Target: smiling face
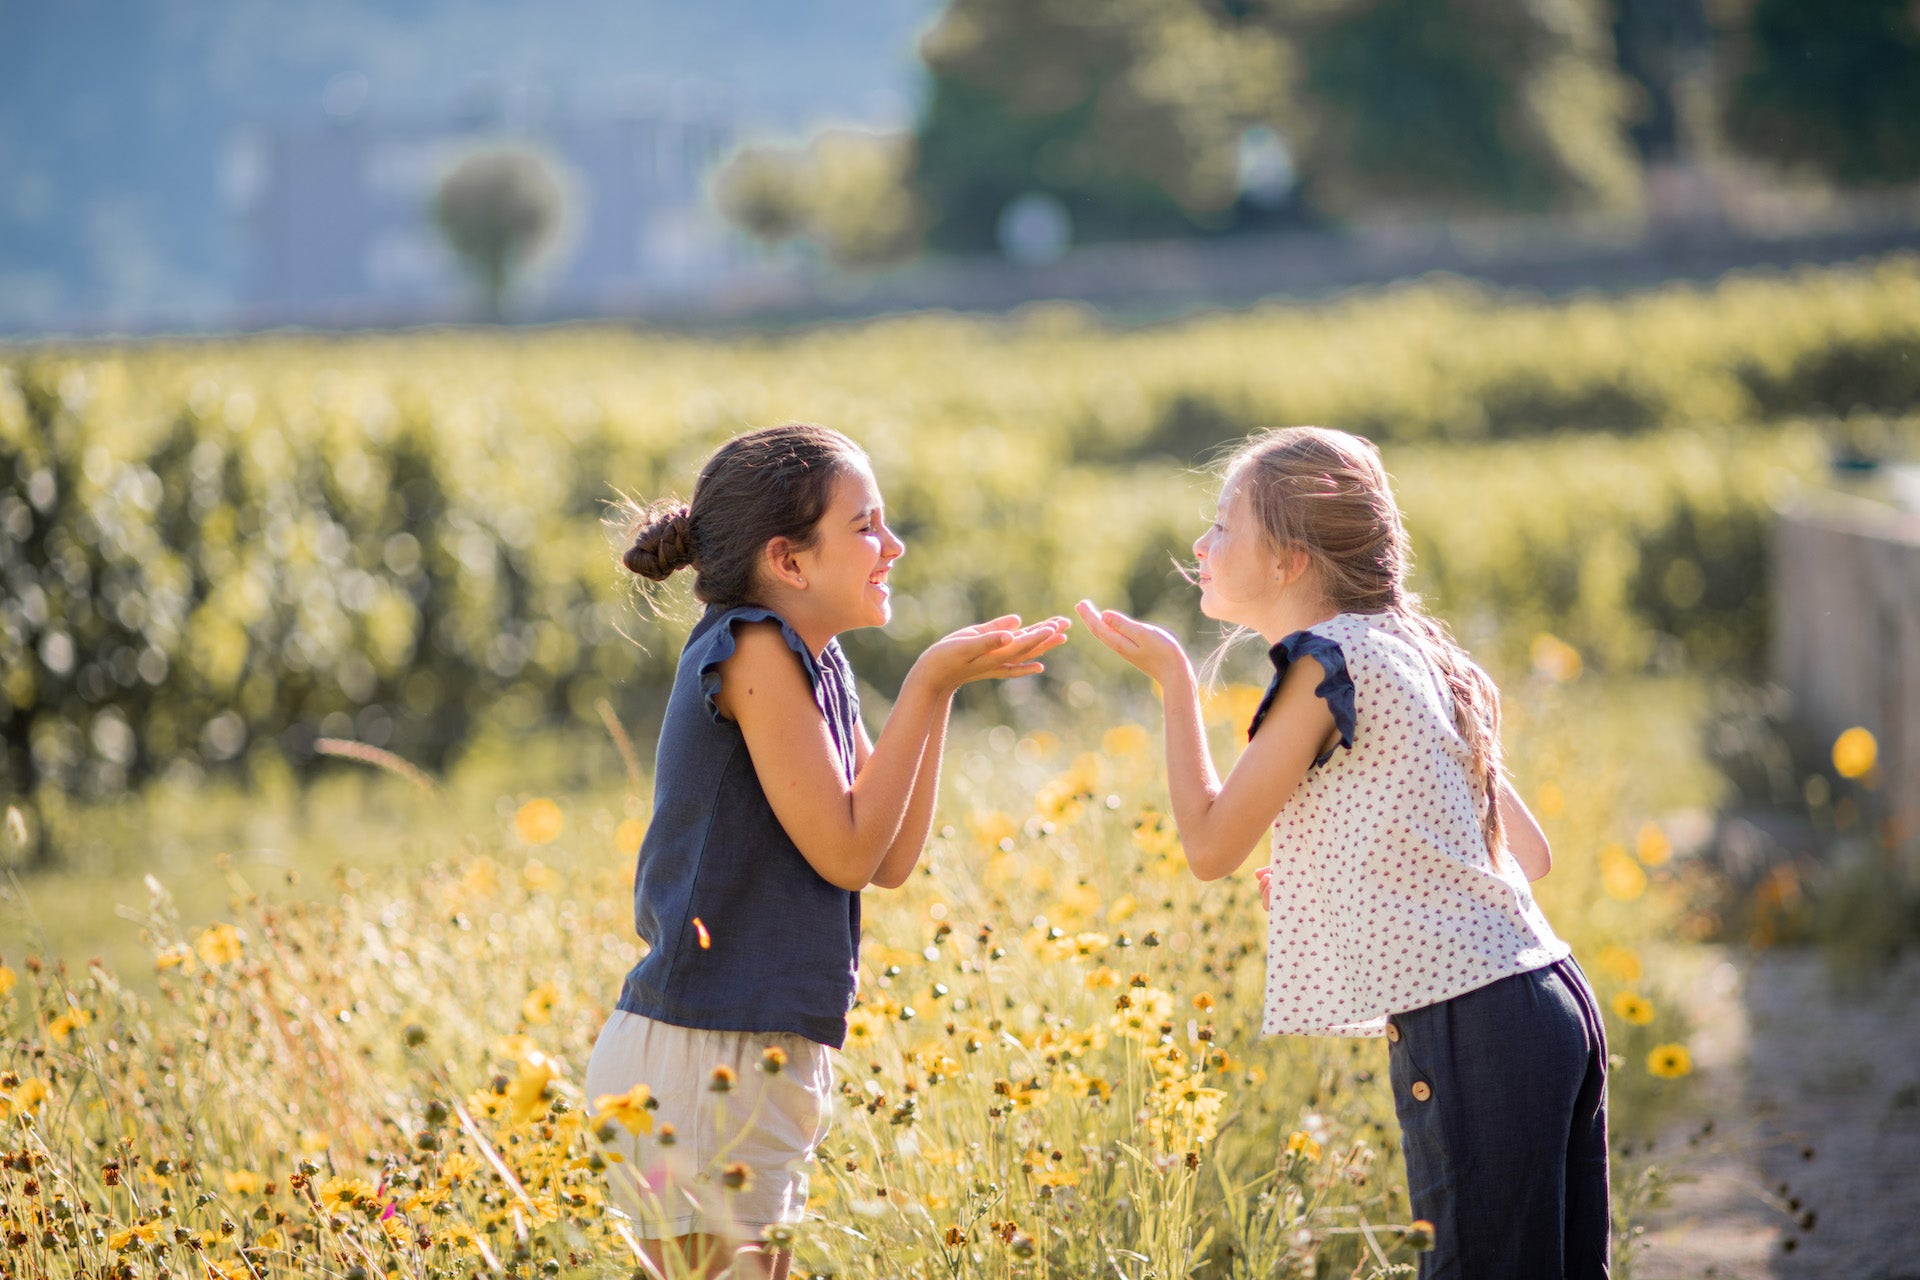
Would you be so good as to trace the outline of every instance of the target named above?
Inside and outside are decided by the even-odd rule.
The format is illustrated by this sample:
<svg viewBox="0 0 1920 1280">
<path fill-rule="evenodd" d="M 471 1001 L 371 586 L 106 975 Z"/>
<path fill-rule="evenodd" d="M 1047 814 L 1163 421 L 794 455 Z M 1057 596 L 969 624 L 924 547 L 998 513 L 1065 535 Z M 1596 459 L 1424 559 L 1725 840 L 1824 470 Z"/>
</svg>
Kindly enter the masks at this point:
<svg viewBox="0 0 1920 1280">
<path fill-rule="evenodd" d="M 1205 616 L 1228 623 L 1256 626 L 1284 586 L 1279 574 L 1279 564 L 1241 487 L 1230 482 L 1222 491 L 1214 522 L 1194 545 L 1201 594 L 1200 607 Z"/>
<path fill-rule="evenodd" d="M 891 619 L 891 594 L 887 579 L 892 566 L 905 551 L 904 543 L 885 525 L 881 494 L 869 467 L 860 459 L 837 477 L 828 508 L 818 524 L 813 545 L 792 555 L 806 586 L 803 590 L 807 611 L 829 635 L 859 627 L 884 625 Z"/>
</svg>

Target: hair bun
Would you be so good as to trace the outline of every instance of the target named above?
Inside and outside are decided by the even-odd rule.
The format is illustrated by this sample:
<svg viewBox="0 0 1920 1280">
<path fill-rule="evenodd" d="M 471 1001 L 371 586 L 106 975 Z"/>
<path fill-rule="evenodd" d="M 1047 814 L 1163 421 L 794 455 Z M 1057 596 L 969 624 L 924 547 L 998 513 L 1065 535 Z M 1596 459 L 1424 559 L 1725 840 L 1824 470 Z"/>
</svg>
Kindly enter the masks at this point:
<svg viewBox="0 0 1920 1280">
<path fill-rule="evenodd" d="M 678 569 L 692 565 L 695 559 L 693 530 L 690 506 L 679 504 L 653 514 L 635 532 L 633 544 L 623 556 L 623 565 L 635 574 L 653 581 L 662 581 Z"/>
</svg>

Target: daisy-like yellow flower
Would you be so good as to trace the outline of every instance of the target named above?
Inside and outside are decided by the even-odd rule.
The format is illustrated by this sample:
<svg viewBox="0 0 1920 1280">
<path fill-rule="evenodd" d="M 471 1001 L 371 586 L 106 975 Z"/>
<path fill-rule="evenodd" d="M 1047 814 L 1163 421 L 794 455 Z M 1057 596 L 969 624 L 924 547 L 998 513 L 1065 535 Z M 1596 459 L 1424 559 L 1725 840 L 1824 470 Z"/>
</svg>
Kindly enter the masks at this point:
<svg viewBox="0 0 1920 1280">
<path fill-rule="evenodd" d="M 218 966 L 232 963 L 240 959 L 243 951 L 244 941 L 238 930 L 231 924 L 217 923 L 202 931 L 195 940 L 194 949 L 203 961 L 210 966 Z"/>
<path fill-rule="evenodd" d="M 1647 823 L 1642 826 L 1636 836 L 1635 853 L 1641 863 L 1649 867 L 1662 865 L 1668 862 L 1672 855 L 1672 842 L 1661 827 L 1653 823 Z"/>
<path fill-rule="evenodd" d="M 449 1185 L 456 1185 L 478 1173 L 482 1167 L 479 1159 L 467 1153 L 457 1151 L 447 1155 L 441 1166 L 442 1179 Z"/>
<path fill-rule="evenodd" d="M 177 944 L 163 949 L 157 953 L 155 963 L 156 971 L 164 972 L 178 968 L 183 972 L 191 972 L 193 964 L 193 951 L 185 944 Z"/>
<path fill-rule="evenodd" d="M 596 1130 L 609 1123 L 617 1123 L 631 1134 L 638 1135 L 651 1132 L 653 1128 L 652 1108 L 656 1105 L 647 1084 L 637 1084 L 626 1093 L 602 1095 L 594 1100 L 595 1114 L 593 1126 Z"/>
<path fill-rule="evenodd" d="M 509 1104 L 507 1096 L 485 1089 L 470 1092 L 466 1100 L 469 1110 L 481 1118 L 492 1120 L 502 1119 L 508 1114 Z"/>
<path fill-rule="evenodd" d="M 1631 901 L 1643 896 L 1649 882 L 1645 871 L 1619 844 L 1609 843 L 1602 846 L 1599 852 L 1603 888 L 1609 896 L 1621 901 Z"/>
<path fill-rule="evenodd" d="M 1010 851 L 1013 846 L 1013 840 L 1019 831 L 1018 824 L 1008 815 L 1003 812 L 974 810 L 969 812 L 966 819 L 969 832 L 982 847 L 991 851 Z"/>
<path fill-rule="evenodd" d="M 526 843 L 535 845 L 549 843 L 559 836 L 564 826 L 564 817 L 557 803 L 548 798 L 539 797 L 522 804 L 515 813 L 513 823 L 516 833 Z"/>
<path fill-rule="evenodd" d="M 1123 992 L 1116 1000 L 1117 1011 L 1109 1020 L 1110 1029 L 1132 1039 L 1149 1041 L 1158 1039 L 1161 1025 L 1172 1013 L 1172 998 L 1167 993 L 1148 987 Z"/>
<path fill-rule="evenodd" d="M 1643 968 L 1639 956 L 1627 948 L 1611 944 L 1600 948 L 1595 963 L 1604 973 L 1622 983 L 1631 984 L 1639 983 L 1643 975 Z"/>
<path fill-rule="evenodd" d="M 1650 1073 L 1658 1078 L 1671 1079 L 1683 1077 L 1691 1073 L 1693 1064 L 1688 1049 L 1683 1045 L 1674 1043 L 1656 1046 L 1648 1055 L 1647 1066 Z"/>
<path fill-rule="evenodd" d="M 226 1191 L 233 1195 L 252 1195 L 257 1193 L 262 1183 L 261 1174 L 248 1170 L 233 1170 L 222 1173 L 222 1181 Z"/>
<path fill-rule="evenodd" d="M 321 1205 L 331 1213 L 343 1214 L 351 1210 L 363 1201 L 372 1199 L 375 1194 L 375 1187 L 364 1179 L 346 1176 L 336 1176 L 329 1179 L 318 1188 L 318 1195 Z"/>
<path fill-rule="evenodd" d="M 30 1078 L 8 1090 L 0 1090 L 0 1119 L 6 1119 L 36 1111 L 42 1106 L 50 1088 L 46 1082 L 36 1078 Z"/>
<path fill-rule="evenodd" d="M 1854 726 L 1841 733 L 1835 741 L 1831 753 L 1835 770 L 1844 778 L 1853 779 L 1863 778 L 1872 771 L 1877 761 L 1877 741 L 1874 735 L 1864 727 Z"/>
<path fill-rule="evenodd" d="M 137 1243 L 143 1245 L 153 1243 L 162 1236 L 162 1226 L 155 1222 L 138 1222 L 127 1228 L 111 1234 L 108 1238 L 108 1246 L 117 1252 L 125 1252 Z"/>
<path fill-rule="evenodd" d="M 1322 1147 L 1320 1142 L 1303 1130 L 1296 1130 L 1289 1135 L 1286 1146 L 1288 1153 L 1299 1156 L 1309 1163 L 1316 1163 L 1322 1156 Z"/>
<path fill-rule="evenodd" d="M 0 998 L 3 998 L 11 992 L 17 984 L 17 974 L 13 969 L 0 963 Z"/>
<path fill-rule="evenodd" d="M 532 989 L 522 1002 L 521 1011 L 523 1019 L 530 1024 L 543 1025 L 551 1022 L 553 1011 L 559 1000 L 559 993 L 552 983 L 541 983 Z"/>
<path fill-rule="evenodd" d="M 254 1280 L 253 1274 L 244 1264 L 236 1262 L 224 1262 L 202 1257 L 206 1280 Z"/>
<path fill-rule="evenodd" d="M 548 1107 L 548 1088 L 560 1073 L 554 1060 L 538 1055 L 537 1060 L 524 1063 L 520 1074 L 508 1085 L 509 1122 L 517 1125 L 527 1123 L 545 1114 Z"/>
<path fill-rule="evenodd" d="M 1622 991 L 1614 996 L 1612 1003 L 1613 1011 L 1624 1021 L 1637 1026 L 1648 1025 L 1654 1018 L 1654 1009 L 1650 1002 L 1639 995 L 1629 991 Z"/>
<path fill-rule="evenodd" d="M 1152 739 L 1148 729 L 1136 723 L 1126 723 L 1108 730 L 1102 737 L 1102 751 L 1109 756 L 1124 757 L 1142 757 L 1150 748 Z"/>
<path fill-rule="evenodd" d="M 92 1014 L 88 1011 L 77 1007 L 71 1009 L 52 1020 L 48 1026 L 48 1034 L 56 1043 L 65 1043 L 74 1030 L 88 1025 L 92 1020 Z"/>
</svg>

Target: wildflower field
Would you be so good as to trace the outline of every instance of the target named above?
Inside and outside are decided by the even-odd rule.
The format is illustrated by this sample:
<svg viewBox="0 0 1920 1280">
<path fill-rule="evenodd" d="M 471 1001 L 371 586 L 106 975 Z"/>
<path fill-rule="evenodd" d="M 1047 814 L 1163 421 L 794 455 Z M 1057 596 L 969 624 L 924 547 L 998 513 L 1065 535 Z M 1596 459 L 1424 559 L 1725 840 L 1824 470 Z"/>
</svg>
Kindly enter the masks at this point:
<svg viewBox="0 0 1920 1280">
<path fill-rule="evenodd" d="M 608 333 L 436 334 L 0 353 L 0 538 L 12 577 L 0 607 L 9 871 L 0 905 L 0 1278 L 649 1275 L 627 1222 L 608 1206 L 603 1134 L 622 1127 L 673 1158 L 645 1094 L 585 1097 L 584 1060 L 638 946 L 631 928 L 631 865 L 648 817 L 648 723 L 688 611 L 654 614 L 622 592 L 599 520 L 614 484 L 646 496 L 677 486 L 725 431 L 789 417 L 828 421 L 866 442 L 907 542 L 896 625 L 849 646 L 877 727 L 890 682 L 931 634 L 1008 606 L 1043 615 L 1089 593 L 1194 630 L 1192 605 L 1169 560 L 1199 530 L 1208 481 L 1182 468 L 1250 427 L 1309 418 L 1381 435 L 1420 554 L 1419 580 L 1507 691 L 1507 754 L 1556 851 L 1539 896 L 1607 1006 L 1622 1276 L 1653 1179 L 1644 1138 L 1698 1111 L 1672 961 L 1717 926 L 1698 846 L 1724 789 L 1705 730 L 1721 683 L 1755 677 L 1764 648 L 1767 503 L 1820 472 L 1830 451 L 1913 438 L 1919 270 L 1892 264 L 1567 306 L 1501 303 L 1440 286 L 1326 307 L 1108 333 L 1069 311 L 989 324 L 935 318 L 735 341 Z M 1408 1213 L 1382 1042 L 1258 1037 L 1266 923 L 1250 870 L 1206 886 L 1188 876 L 1165 810 L 1156 713 L 1141 682 L 1080 636 L 1020 686 L 963 692 L 932 846 L 907 887 L 867 894 L 861 986 L 794 1273 L 844 1277 L 1297 1277 L 1408 1275 L 1424 1234 Z M 1219 757 L 1230 760 L 1259 693 L 1258 655 L 1240 655 L 1207 709 Z M 722 1156 L 708 1172 L 717 1198 L 741 1175 Z"/>
</svg>

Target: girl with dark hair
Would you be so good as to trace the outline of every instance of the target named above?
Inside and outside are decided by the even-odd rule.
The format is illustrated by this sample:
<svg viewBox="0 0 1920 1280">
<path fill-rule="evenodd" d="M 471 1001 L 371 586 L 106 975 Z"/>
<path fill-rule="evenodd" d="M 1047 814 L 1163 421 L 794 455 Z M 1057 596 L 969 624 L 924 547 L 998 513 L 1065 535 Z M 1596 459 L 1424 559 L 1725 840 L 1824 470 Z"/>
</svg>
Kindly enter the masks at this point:
<svg viewBox="0 0 1920 1280">
<path fill-rule="evenodd" d="M 735 437 L 706 462 L 688 503 L 656 506 L 638 519 L 624 565 L 653 582 L 691 566 L 696 597 L 707 606 L 684 646 L 658 740 L 654 811 L 640 850 L 635 886 L 636 929 L 650 949 L 631 971 L 592 1053 L 585 1082 L 600 1137 L 620 1158 L 608 1168 L 614 1194 L 662 1263 L 671 1247 L 696 1275 L 749 1267 L 781 1280 L 792 1260 L 778 1230 L 801 1220 L 808 1190 L 805 1167 L 824 1132 L 832 1083 L 828 1049 L 842 1045 L 858 967 L 861 889 L 902 885 L 916 864 L 930 828 L 951 699 L 962 683 L 1038 673 L 1041 655 L 1065 641 L 1067 618 L 1025 626 L 1013 615 L 959 630 L 930 646 L 911 667 L 877 742 L 862 727 L 852 673 L 835 637 L 852 628 L 885 625 L 891 614 L 889 574 L 906 548 L 889 527 L 866 455 L 842 434 L 812 425 L 786 425 Z M 734 1245 L 759 1233 L 770 1243 L 734 1253 Z"/>
<path fill-rule="evenodd" d="M 1229 460 L 1215 521 L 1195 544 L 1201 612 L 1264 638 L 1276 673 L 1252 720 L 1248 745 L 1223 782 L 1214 769 L 1203 729 L 1194 670 L 1170 633 L 1083 601 L 1078 610 L 1098 638 L 1159 683 L 1164 698 L 1170 804 L 1191 870 L 1204 881 L 1234 872 L 1271 827 L 1272 861 L 1259 875 L 1270 913 L 1265 1033 L 1386 1036 L 1413 1214 L 1432 1223 L 1434 1248 L 1421 1256 L 1420 1276 L 1481 1280 L 1550 1280 L 1607 1275 L 1609 1229 L 1604 1030 L 1592 990 L 1537 906 L 1528 884 L 1549 870 L 1548 841 L 1505 775 L 1499 744 L 1500 698 L 1493 683 L 1407 590 L 1408 542 L 1378 452 L 1364 439 L 1337 431 L 1297 427 L 1254 438 Z"/>
</svg>

